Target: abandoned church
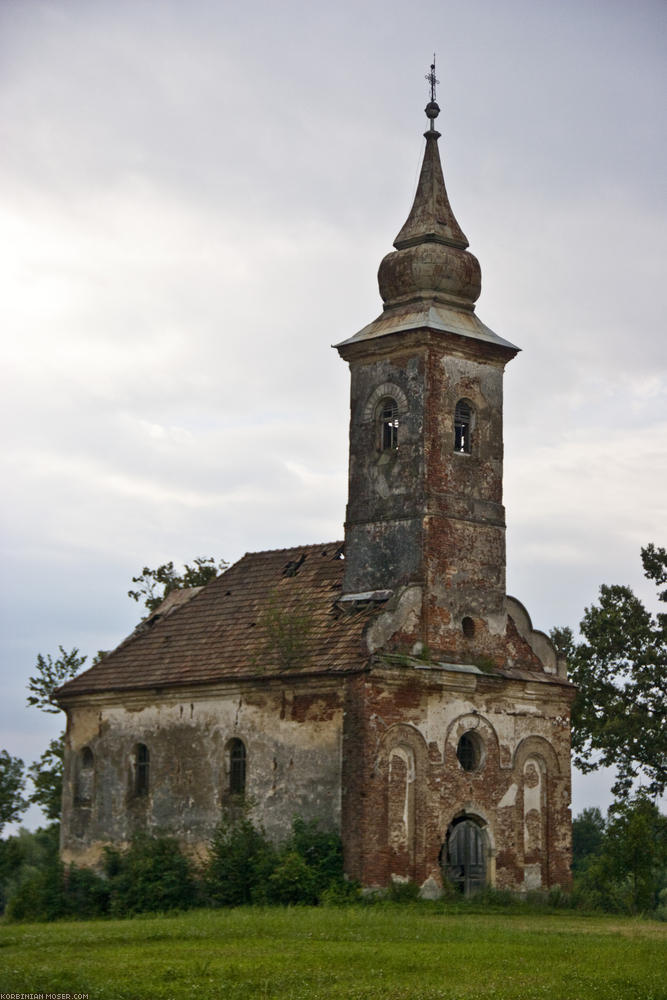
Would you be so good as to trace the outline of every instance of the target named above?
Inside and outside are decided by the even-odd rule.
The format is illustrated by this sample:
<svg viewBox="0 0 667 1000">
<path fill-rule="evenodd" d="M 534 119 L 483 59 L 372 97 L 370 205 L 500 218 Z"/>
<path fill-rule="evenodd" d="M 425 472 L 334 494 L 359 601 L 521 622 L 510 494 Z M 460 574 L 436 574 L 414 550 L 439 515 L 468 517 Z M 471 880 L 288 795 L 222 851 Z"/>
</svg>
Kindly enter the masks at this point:
<svg viewBox="0 0 667 1000">
<path fill-rule="evenodd" d="M 336 347 L 351 371 L 348 498 L 344 540 L 248 554 L 204 588 L 172 592 L 162 606 L 101 661 L 59 689 L 58 699 L 67 716 L 61 845 L 63 860 L 95 866 L 106 844 L 125 845 L 138 830 L 170 834 L 191 852 L 204 853 L 226 805 L 245 800 L 255 821 L 277 842 L 286 838 L 296 815 L 341 833 L 347 874 L 369 888 L 409 879 L 434 896 L 447 878 L 467 893 L 484 884 L 523 890 L 570 884 L 570 716 L 573 688 L 549 638 L 534 629 L 523 605 L 505 592 L 505 519 L 503 503 L 503 372 L 519 350 L 483 324 L 474 311 L 481 288 L 480 268 L 451 209 L 443 178 L 435 120 L 440 112 L 432 89 L 421 173 L 410 213 L 378 271 L 382 315 Z"/>
</svg>

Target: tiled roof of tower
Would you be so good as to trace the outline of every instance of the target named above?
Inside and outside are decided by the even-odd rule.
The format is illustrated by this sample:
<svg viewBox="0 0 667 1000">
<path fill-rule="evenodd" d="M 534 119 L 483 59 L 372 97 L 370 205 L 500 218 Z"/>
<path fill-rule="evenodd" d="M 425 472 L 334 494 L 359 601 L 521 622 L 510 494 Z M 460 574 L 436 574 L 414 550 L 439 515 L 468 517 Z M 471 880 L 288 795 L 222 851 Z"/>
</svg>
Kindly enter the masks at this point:
<svg viewBox="0 0 667 1000">
<path fill-rule="evenodd" d="M 132 635 L 97 664 L 61 687 L 57 693 L 63 700 L 81 694 L 213 683 L 235 678 L 279 676 L 289 673 L 346 672 L 362 669 L 368 659 L 362 633 L 374 609 L 351 612 L 338 608 L 336 601 L 341 592 L 343 568 L 341 542 L 247 554 L 184 604 L 180 603 L 165 614 L 157 612 L 138 627 Z"/>
</svg>

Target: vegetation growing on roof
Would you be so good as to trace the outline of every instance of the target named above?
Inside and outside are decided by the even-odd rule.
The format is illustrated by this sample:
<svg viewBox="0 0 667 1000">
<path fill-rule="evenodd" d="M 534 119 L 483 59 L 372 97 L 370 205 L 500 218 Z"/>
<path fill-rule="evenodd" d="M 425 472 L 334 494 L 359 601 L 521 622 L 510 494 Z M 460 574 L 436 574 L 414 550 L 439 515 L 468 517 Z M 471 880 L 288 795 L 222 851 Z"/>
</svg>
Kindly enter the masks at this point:
<svg viewBox="0 0 667 1000">
<path fill-rule="evenodd" d="M 304 599 L 289 606 L 283 599 L 277 588 L 272 594 L 270 599 L 258 622 L 266 638 L 266 655 L 269 660 L 277 659 L 279 670 L 299 670 L 309 665 L 311 654 L 311 641 L 315 627 L 314 608 L 312 602 Z"/>
</svg>

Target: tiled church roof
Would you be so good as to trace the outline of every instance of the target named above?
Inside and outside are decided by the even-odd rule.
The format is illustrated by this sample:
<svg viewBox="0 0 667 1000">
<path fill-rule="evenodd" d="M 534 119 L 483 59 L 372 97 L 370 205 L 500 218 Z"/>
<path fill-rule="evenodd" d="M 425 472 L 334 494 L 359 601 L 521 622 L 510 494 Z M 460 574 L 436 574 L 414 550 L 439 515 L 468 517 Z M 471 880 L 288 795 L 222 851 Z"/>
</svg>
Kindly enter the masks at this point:
<svg viewBox="0 0 667 1000">
<path fill-rule="evenodd" d="M 60 688 L 57 695 L 64 700 L 79 694 L 203 684 L 235 678 L 278 676 L 326 671 L 336 673 L 360 670 L 369 658 L 362 634 L 373 610 L 349 611 L 338 606 L 344 568 L 341 542 L 247 554 L 188 601 L 167 602 L 137 628 L 133 634 L 98 663 Z"/>
</svg>

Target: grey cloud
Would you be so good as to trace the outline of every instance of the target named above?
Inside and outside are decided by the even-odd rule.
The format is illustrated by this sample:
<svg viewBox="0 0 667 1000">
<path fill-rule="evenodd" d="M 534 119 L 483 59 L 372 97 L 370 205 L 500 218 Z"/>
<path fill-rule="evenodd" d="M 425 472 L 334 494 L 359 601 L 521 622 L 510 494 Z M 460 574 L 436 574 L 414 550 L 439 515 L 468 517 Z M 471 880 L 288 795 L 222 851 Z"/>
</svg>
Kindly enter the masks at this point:
<svg viewBox="0 0 667 1000">
<path fill-rule="evenodd" d="M 509 587 L 528 602 L 536 625 L 575 624 L 602 580 L 643 586 L 637 550 L 664 526 L 665 304 L 658 262 L 664 258 L 664 210 L 660 209 L 664 137 L 655 125 L 665 70 L 659 43 L 666 13 L 659 3 L 545 4 L 472 0 L 401 7 L 371 2 L 333 5 L 189 3 L 116 2 L 24 4 L 9 1 L 0 9 L 0 222 L 6 237 L 0 256 L 0 304 L 5 370 L 1 396 L 7 448 L 3 548 L 7 613 L 2 677 L 11 679 L 12 736 L 40 753 L 47 735 L 23 707 L 23 687 L 37 652 L 76 642 L 92 653 L 127 634 L 137 613 L 124 594 L 141 565 L 211 553 L 235 559 L 245 551 L 341 536 L 346 491 L 347 373 L 331 347 L 380 313 L 375 272 L 408 212 L 421 154 L 427 64 L 423 25 L 438 50 L 441 146 L 452 205 L 482 264 L 481 319 L 524 350 L 508 369 L 505 419 Z"/>
</svg>

